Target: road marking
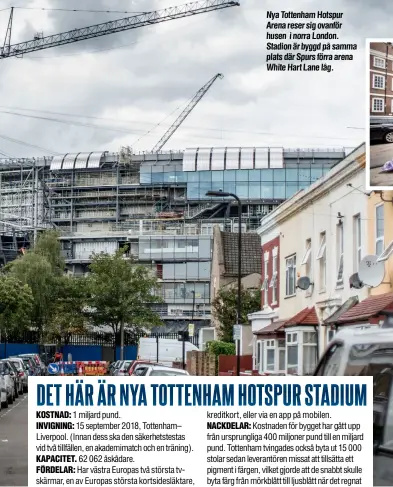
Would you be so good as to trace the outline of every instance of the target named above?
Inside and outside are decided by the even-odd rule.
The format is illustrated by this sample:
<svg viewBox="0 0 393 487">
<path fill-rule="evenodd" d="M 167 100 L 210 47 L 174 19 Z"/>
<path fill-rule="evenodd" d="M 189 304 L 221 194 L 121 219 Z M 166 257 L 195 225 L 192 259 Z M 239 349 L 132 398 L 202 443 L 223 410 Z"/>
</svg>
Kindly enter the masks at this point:
<svg viewBox="0 0 393 487">
<path fill-rule="evenodd" d="M 4 442 L 4 443 L 9 441 L 7 440 L 9 439 L 4 439 L 0 441 L 3 442 Z"/>
<path fill-rule="evenodd" d="M 28 396 L 26 394 L 24 397 L 10 408 L 7 409 L 5 413 L 1 414 L 0 413 L 0 418 L 7 416 L 10 412 L 20 405 L 22 402 L 26 400 Z"/>
</svg>

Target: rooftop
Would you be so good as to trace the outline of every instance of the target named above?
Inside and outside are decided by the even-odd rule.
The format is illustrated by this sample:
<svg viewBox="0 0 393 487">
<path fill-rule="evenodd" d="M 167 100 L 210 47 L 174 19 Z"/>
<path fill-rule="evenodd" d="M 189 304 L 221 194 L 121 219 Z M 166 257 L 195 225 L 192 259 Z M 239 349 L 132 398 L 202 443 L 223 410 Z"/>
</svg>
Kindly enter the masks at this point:
<svg viewBox="0 0 393 487">
<path fill-rule="evenodd" d="M 350 322 L 363 321 L 368 319 L 379 314 L 389 306 L 393 304 L 393 293 L 387 293 L 375 296 L 371 296 L 362 301 L 351 308 L 339 317 L 336 322 L 337 324 L 341 324 Z"/>
<path fill-rule="evenodd" d="M 297 326 L 319 326 L 319 320 L 314 306 L 305 308 L 301 311 L 288 320 L 287 320 L 282 324 L 285 328 Z"/>
<path fill-rule="evenodd" d="M 243 276 L 254 274 L 261 274 L 262 268 L 262 254 L 260 237 L 256 234 L 252 233 L 244 233 L 241 235 L 242 241 L 241 255 L 242 275 Z M 238 275 L 238 233 L 225 232 L 221 231 L 221 239 L 223 254 L 224 266 L 225 268 L 224 277 L 234 277 Z"/>
</svg>

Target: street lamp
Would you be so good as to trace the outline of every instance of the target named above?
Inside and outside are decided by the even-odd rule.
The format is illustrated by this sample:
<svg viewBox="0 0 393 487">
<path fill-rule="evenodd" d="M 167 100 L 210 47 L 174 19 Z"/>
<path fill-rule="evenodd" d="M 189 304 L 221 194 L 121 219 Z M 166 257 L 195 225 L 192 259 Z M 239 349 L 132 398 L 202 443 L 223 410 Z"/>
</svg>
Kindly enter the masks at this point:
<svg viewBox="0 0 393 487">
<path fill-rule="evenodd" d="M 237 285 L 237 324 L 241 325 L 242 308 L 241 295 L 242 259 L 241 251 L 242 247 L 241 231 L 242 225 L 242 204 L 240 198 L 236 194 L 232 193 L 226 192 L 220 190 L 218 191 L 208 191 L 205 196 L 214 197 L 231 197 L 237 201 L 238 205 L 238 262 Z M 237 371 L 236 375 L 240 377 L 240 338 L 237 342 Z"/>
</svg>

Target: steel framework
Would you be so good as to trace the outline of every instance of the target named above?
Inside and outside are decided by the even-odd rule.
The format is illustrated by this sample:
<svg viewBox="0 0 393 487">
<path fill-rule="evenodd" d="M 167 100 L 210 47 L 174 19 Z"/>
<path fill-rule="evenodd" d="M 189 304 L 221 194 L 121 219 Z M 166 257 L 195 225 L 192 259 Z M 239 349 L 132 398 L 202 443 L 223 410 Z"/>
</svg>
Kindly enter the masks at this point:
<svg viewBox="0 0 393 487">
<path fill-rule="evenodd" d="M 154 147 L 151 151 L 152 153 L 159 152 L 172 136 L 188 116 L 218 78 L 222 79 L 224 75 L 218 73 L 197 92 L 188 104 L 175 121 L 171 126 Z"/>
<path fill-rule="evenodd" d="M 240 6 L 240 2 L 232 0 L 202 0 L 178 6 L 136 15 L 116 20 L 85 27 L 49 36 L 37 36 L 32 40 L 10 45 L 13 10 L 11 10 L 11 14 L 4 46 L 1 50 L 0 54 L 0 58 L 21 57 L 25 54 L 50 48 L 64 45 L 111 34 L 169 21 L 236 6 Z"/>
</svg>

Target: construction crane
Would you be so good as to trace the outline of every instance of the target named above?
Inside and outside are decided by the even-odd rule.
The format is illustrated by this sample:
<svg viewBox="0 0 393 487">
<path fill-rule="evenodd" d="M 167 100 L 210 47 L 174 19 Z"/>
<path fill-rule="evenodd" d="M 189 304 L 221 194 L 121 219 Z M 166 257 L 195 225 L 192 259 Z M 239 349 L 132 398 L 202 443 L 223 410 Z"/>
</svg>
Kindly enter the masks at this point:
<svg viewBox="0 0 393 487">
<path fill-rule="evenodd" d="M 197 92 L 188 104 L 175 121 L 154 147 L 151 152 L 154 153 L 160 151 L 191 112 L 199 102 L 204 96 L 213 84 L 218 78 L 220 79 L 224 78 L 222 74 L 218 73 Z"/>
<path fill-rule="evenodd" d="M 0 58 L 21 57 L 25 54 L 81 41 L 93 38 L 107 35 L 182 18 L 236 6 L 240 6 L 240 2 L 232 0 L 202 0 L 178 6 L 136 15 L 116 20 L 76 29 L 54 35 L 46 36 L 38 33 L 32 40 L 15 44 L 11 44 L 14 9 L 12 7 L 3 47 L 0 50 Z"/>
</svg>

